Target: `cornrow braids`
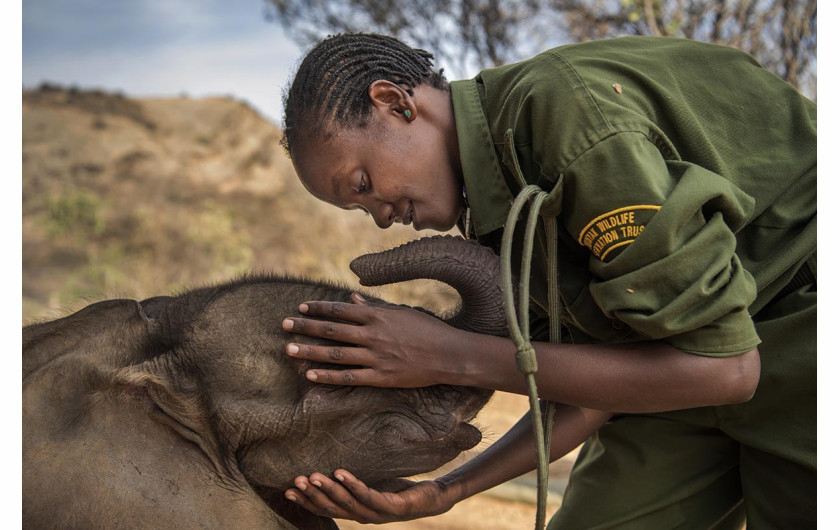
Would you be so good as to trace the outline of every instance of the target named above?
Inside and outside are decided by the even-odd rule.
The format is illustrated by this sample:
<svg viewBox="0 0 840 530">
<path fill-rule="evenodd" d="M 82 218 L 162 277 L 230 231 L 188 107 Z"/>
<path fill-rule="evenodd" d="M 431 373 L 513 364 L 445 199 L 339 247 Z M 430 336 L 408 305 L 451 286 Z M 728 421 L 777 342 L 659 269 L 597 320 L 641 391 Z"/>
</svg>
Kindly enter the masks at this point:
<svg viewBox="0 0 840 530">
<path fill-rule="evenodd" d="M 365 128 L 373 107 L 368 94 L 368 88 L 374 81 L 382 79 L 408 87 L 407 92 L 413 96 L 412 88 L 424 84 L 443 90 L 449 90 L 442 68 L 438 71 L 433 70 L 433 55 L 424 50 L 412 48 L 396 38 L 379 34 L 349 33 L 330 36 L 320 42 L 305 55 L 294 78 L 284 91 L 283 100 L 285 111 L 281 144 L 291 158 L 301 138 L 329 138 L 331 126 L 350 128 Z"/>
</svg>

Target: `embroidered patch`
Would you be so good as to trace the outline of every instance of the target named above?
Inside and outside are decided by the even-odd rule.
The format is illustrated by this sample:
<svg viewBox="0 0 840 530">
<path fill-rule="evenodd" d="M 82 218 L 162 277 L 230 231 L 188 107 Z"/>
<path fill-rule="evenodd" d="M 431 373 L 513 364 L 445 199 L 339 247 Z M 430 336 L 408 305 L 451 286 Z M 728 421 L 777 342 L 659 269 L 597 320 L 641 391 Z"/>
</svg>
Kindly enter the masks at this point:
<svg viewBox="0 0 840 530">
<path fill-rule="evenodd" d="M 645 224 L 654 213 L 662 207 L 654 205 L 635 205 L 621 208 L 608 212 L 597 217 L 588 223 L 579 234 L 578 242 L 592 251 L 595 256 L 604 261 L 609 253 L 616 249 L 632 243 L 645 228 Z"/>
</svg>

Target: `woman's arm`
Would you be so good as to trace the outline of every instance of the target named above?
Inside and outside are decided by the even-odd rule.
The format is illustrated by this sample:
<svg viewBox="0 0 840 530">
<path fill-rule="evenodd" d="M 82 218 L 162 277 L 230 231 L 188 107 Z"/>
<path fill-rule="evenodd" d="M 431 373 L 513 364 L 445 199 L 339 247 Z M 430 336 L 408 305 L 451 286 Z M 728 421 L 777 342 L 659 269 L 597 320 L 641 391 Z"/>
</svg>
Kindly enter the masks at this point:
<svg viewBox="0 0 840 530">
<path fill-rule="evenodd" d="M 687 354 L 659 340 L 611 345 L 534 343 L 539 368 L 535 376 L 541 398 L 589 408 L 631 413 L 658 412 L 705 406 L 712 406 L 744 402 L 751 398 L 758 383 L 760 364 L 757 349 L 737 356 L 718 358 Z M 524 378 L 517 372 L 512 353 L 513 347 L 509 339 L 481 336 L 466 339 L 484 351 L 486 366 L 469 366 L 461 384 L 491 388 L 523 394 L 527 392 Z"/>
<path fill-rule="evenodd" d="M 459 468 L 437 480 L 447 488 L 457 490 L 455 498 L 459 501 L 535 469 L 536 451 L 530 414 L 526 414 L 501 438 L 492 446 Z M 611 417 L 613 413 L 566 405 L 557 403 L 556 407 L 552 435 L 552 445 L 550 453 L 550 462 L 562 457 L 582 443 Z"/>
<path fill-rule="evenodd" d="M 287 318 L 282 325 L 288 331 L 348 343 L 356 346 L 319 346 L 293 343 L 286 346 L 288 355 L 315 361 L 355 366 L 345 369 L 311 369 L 306 376 L 318 383 L 391 387 L 414 387 L 442 384 L 473 386 L 524 394 L 526 390 L 524 377 L 516 368 L 513 342 L 508 338 L 489 336 L 458 330 L 426 314 L 405 307 L 370 305 L 354 294 L 354 303 L 312 302 L 302 304 L 301 311 L 311 317 L 327 317 L 347 322 L 340 323 L 304 318 Z M 538 359 L 537 386 L 541 398 L 590 409 L 635 413 L 654 412 L 737 403 L 750 399 L 758 383 L 760 364 L 757 350 L 731 357 L 707 357 L 684 353 L 659 340 L 613 345 L 533 343 Z"/>
<path fill-rule="evenodd" d="M 535 469 L 535 446 L 530 415 L 526 415 L 500 439 L 486 450 L 462 466 L 437 480 L 421 482 L 397 493 L 380 492 L 372 489 L 343 469 L 333 473 L 338 482 L 320 473 L 315 473 L 309 477 L 298 477 L 295 481 L 297 488 L 288 490 L 286 496 L 318 515 L 356 520 L 365 523 L 379 523 L 420 518 L 443 513 L 462 500 Z M 558 404 L 552 434 L 551 461 L 561 457 L 576 447 L 610 418 L 610 413 Z"/>
</svg>

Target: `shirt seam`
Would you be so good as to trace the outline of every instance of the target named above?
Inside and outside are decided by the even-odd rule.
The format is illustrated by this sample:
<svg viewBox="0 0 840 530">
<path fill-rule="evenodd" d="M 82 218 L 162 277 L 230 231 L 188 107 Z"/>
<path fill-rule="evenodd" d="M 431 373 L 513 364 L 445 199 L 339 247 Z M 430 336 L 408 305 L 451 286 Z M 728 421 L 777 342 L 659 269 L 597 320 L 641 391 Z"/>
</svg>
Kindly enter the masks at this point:
<svg viewBox="0 0 840 530">
<path fill-rule="evenodd" d="M 604 126 L 611 132 L 615 132 L 613 125 L 607 118 L 600 106 L 597 102 L 592 94 L 591 90 L 568 60 L 560 54 L 557 48 L 547 51 L 547 56 L 559 61 L 565 69 L 574 77 L 585 92 L 586 96 L 589 101 L 591 106 L 597 111 L 603 127 Z"/>
<path fill-rule="evenodd" d="M 663 160 L 669 160 L 662 151 L 655 140 L 650 136 L 648 132 L 636 129 L 624 129 L 622 130 L 616 130 L 592 143 L 573 158 L 569 162 L 560 172 L 561 176 L 565 174 L 573 165 L 591 151 L 606 141 L 623 134 L 637 134 L 642 136 L 646 141 L 654 146 L 659 153 L 663 156 Z"/>
</svg>

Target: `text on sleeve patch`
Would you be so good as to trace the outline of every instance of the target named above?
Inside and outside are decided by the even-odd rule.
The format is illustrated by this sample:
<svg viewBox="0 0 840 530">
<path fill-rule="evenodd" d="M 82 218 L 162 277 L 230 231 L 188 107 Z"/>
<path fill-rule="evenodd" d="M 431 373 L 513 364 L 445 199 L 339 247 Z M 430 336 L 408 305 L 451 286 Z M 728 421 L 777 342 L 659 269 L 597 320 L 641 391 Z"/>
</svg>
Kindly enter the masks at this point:
<svg viewBox="0 0 840 530">
<path fill-rule="evenodd" d="M 644 229 L 647 222 L 654 212 L 662 207 L 655 205 L 634 205 L 616 209 L 598 216 L 592 220 L 581 230 L 578 240 L 579 244 L 589 248 L 598 259 L 604 261 L 609 253 L 616 249 L 632 243 Z"/>
</svg>

